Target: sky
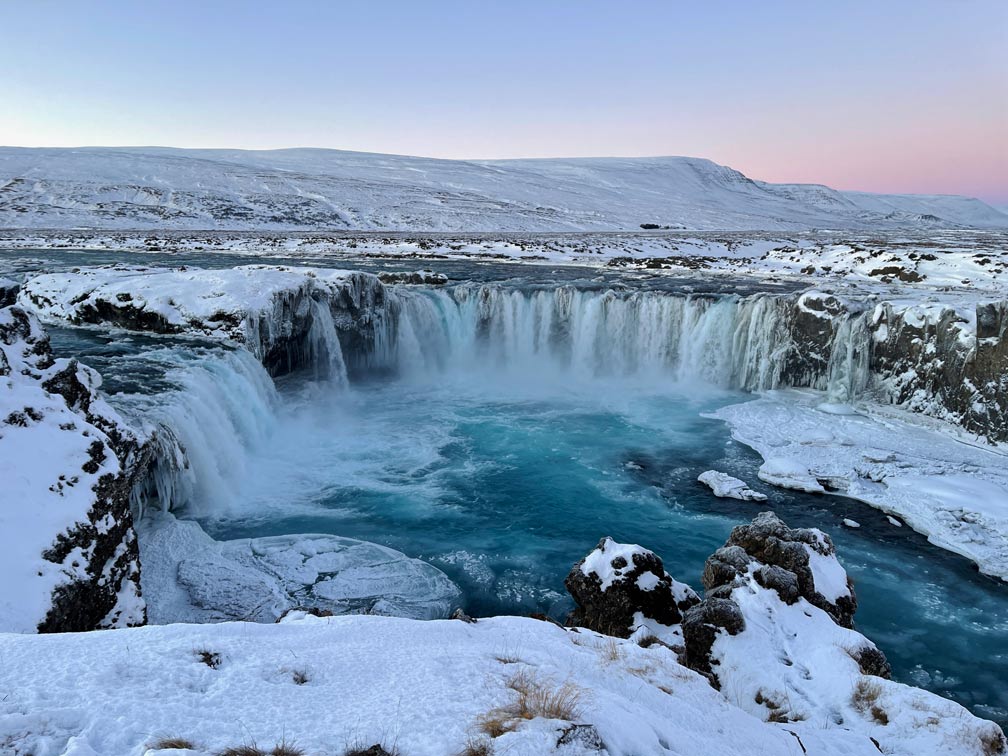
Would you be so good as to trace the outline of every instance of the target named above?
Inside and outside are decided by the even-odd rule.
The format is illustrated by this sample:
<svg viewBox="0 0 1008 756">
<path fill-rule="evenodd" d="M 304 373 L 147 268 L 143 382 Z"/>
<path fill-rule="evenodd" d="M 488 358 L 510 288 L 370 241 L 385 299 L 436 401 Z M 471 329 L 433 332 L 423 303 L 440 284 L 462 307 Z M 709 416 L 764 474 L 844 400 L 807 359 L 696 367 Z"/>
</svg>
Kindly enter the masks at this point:
<svg viewBox="0 0 1008 756">
<path fill-rule="evenodd" d="M 26 146 L 147 145 L 254 148 L 321 147 L 451 158 L 676 155 L 706 157 L 767 181 L 824 183 L 836 188 L 872 191 L 968 194 L 1008 207 L 1008 0 L 789 2 L 673 2 L 470 0 L 466 2 L 337 2 L 0 0 L 0 144 Z"/>
</svg>

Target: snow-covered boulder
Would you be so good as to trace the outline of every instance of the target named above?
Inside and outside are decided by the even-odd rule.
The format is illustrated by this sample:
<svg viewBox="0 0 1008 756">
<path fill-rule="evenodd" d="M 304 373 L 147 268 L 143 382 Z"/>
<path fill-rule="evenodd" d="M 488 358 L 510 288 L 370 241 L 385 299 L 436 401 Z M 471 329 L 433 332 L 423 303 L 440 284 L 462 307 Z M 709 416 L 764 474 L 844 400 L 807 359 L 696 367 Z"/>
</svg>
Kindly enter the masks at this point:
<svg viewBox="0 0 1008 756">
<path fill-rule="evenodd" d="M 800 597 L 821 609 L 843 627 L 853 627 L 853 616 L 858 605 L 851 581 L 837 559 L 834 546 L 829 536 L 816 528 L 791 529 L 772 512 L 762 512 L 750 524 L 737 526 L 733 529 L 724 547 L 720 548 L 707 560 L 702 579 L 708 595 L 725 596 L 737 580 L 752 574 L 760 585 L 776 591 L 784 603 L 795 604 Z"/>
<path fill-rule="evenodd" d="M 718 632 L 711 645 L 708 662 L 721 688 L 740 708 L 766 721 L 780 723 L 804 739 L 809 729 L 827 733 L 842 730 L 869 737 L 883 754 L 972 754 L 982 756 L 1007 752 L 1004 737 L 996 724 L 977 718 L 959 704 L 929 692 L 887 679 L 889 670 L 881 653 L 862 634 L 837 624 L 827 613 L 800 597 L 793 605 L 782 600 L 776 591 L 763 587 L 752 570 L 732 587 L 728 599 L 744 620 L 744 626 L 738 633 Z"/>
<path fill-rule="evenodd" d="M 588 628 L 607 635 L 626 638 L 641 628 L 669 640 L 677 638 L 683 612 L 700 601 L 699 596 L 688 586 L 673 579 L 664 569 L 662 560 L 652 552 L 638 545 L 618 543 L 605 536 L 594 550 L 572 568 L 564 583 L 577 605 L 568 620 L 568 624 Z"/>
<path fill-rule="evenodd" d="M 889 680 L 890 668 L 885 656 L 871 641 L 853 629 L 855 595 L 828 536 L 815 529 L 790 529 L 769 511 L 758 515 L 751 524 L 735 527 L 725 545 L 706 562 L 703 578 L 707 598 L 687 611 L 682 625 L 687 665 L 704 674 L 740 708 L 767 721 L 784 724 L 801 740 L 812 730 L 844 730 L 870 737 L 883 753 L 1003 754 L 1006 742 L 995 724 L 976 718 L 959 705 L 931 693 Z"/>
<path fill-rule="evenodd" d="M 698 475 L 698 481 L 708 486 L 717 497 L 726 498 L 731 498 L 748 501 L 765 501 L 767 496 L 751 489 L 744 481 L 721 472 L 710 470 Z"/>
<path fill-rule="evenodd" d="M 145 612 L 140 593 L 137 541 L 130 510 L 130 496 L 135 479 L 145 466 L 147 453 L 118 415 L 96 392 L 101 380 L 97 373 L 73 360 L 54 359 L 47 336 L 34 315 L 16 305 L 0 309 L 0 575 L 0 631 L 77 631 L 144 623 Z"/>
</svg>

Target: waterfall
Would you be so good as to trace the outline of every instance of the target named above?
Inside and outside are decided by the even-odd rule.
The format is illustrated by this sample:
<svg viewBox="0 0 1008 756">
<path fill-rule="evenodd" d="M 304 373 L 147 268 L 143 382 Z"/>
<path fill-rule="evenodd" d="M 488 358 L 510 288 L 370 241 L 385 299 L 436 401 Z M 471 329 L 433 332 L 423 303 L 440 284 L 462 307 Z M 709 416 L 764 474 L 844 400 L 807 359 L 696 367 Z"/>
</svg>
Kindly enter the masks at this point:
<svg viewBox="0 0 1008 756">
<path fill-rule="evenodd" d="M 215 351 L 196 361 L 188 360 L 169 370 L 165 377 L 179 388 L 151 396 L 139 396 L 124 410 L 143 426 L 154 451 L 154 459 L 145 479 L 133 492 L 134 503 L 141 515 L 146 506 L 156 505 L 166 511 L 186 504 L 197 508 L 204 502 L 224 502 L 229 500 L 233 488 L 232 481 L 242 473 L 248 449 L 266 439 L 274 422 L 277 398 L 273 382 L 257 359 L 244 350 Z"/>
<path fill-rule="evenodd" d="M 313 299 L 311 304 L 312 320 L 307 339 L 308 360 L 312 367 L 317 381 L 323 380 L 341 388 L 346 388 L 348 384 L 347 371 L 342 349 L 328 304 Z"/>
<path fill-rule="evenodd" d="M 526 290 L 493 285 L 462 284 L 452 290 L 395 288 L 394 326 L 381 341 L 383 353 L 371 361 L 405 376 L 458 370 L 516 374 L 546 370 L 592 377 L 647 376 L 657 380 L 704 381 L 723 387 L 750 390 L 768 389 L 778 385 L 789 344 L 785 322 L 786 302 L 775 295 L 733 296 L 698 296 L 653 292 L 584 291 L 568 287 Z"/>
<path fill-rule="evenodd" d="M 854 401 L 868 386 L 870 375 L 870 361 L 871 333 L 865 313 L 846 314 L 837 325 L 827 370 L 826 389 L 829 401 L 844 404 Z"/>
<path fill-rule="evenodd" d="M 303 336 L 288 339 L 286 364 L 313 369 L 317 385 L 345 391 L 348 386 L 348 362 L 354 379 L 383 372 L 408 380 L 440 380 L 448 374 L 479 382 L 499 380 L 643 379 L 654 384 L 681 382 L 757 392 L 788 384 L 788 360 L 806 346 L 794 343 L 791 326 L 796 299 L 787 295 L 696 295 L 654 291 L 552 287 L 520 288 L 489 284 L 462 284 L 450 289 L 396 286 L 381 290 L 359 286 L 354 301 L 325 296 L 293 299 L 277 308 L 278 322 L 258 321 L 253 329 L 265 343 L 283 343 L 279 336 L 292 332 L 287 317 L 301 324 Z M 269 436 L 278 399 L 271 379 L 255 355 L 243 350 L 218 350 L 206 358 L 177 365 L 169 376 L 180 388 L 152 398 L 142 414 L 148 424 L 156 461 L 136 497 L 139 508 L 154 500 L 163 508 L 198 507 L 203 501 L 228 502 L 251 449 Z M 827 364 L 801 381 L 827 390 L 831 401 L 849 404 L 869 385 L 870 329 L 864 314 L 846 314 L 833 322 Z"/>
</svg>

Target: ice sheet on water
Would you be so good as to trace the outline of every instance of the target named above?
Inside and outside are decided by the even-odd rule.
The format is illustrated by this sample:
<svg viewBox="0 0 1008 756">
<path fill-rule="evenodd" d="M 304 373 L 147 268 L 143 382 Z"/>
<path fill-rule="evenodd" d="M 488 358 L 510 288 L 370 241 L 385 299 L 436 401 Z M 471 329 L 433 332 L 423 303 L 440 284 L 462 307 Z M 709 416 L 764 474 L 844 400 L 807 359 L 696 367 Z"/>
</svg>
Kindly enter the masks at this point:
<svg viewBox="0 0 1008 756">
<path fill-rule="evenodd" d="M 141 525 L 141 549 L 144 566 L 143 583 L 145 595 L 150 596 L 149 617 L 152 623 L 246 620 L 272 622 L 290 608 L 326 609 L 337 614 L 366 612 L 425 619 L 447 617 L 460 595 L 458 588 L 438 568 L 378 544 L 330 535 L 290 535 L 216 542 L 196 522 L 179 520 L 166 513 L 146 517 Z"/>
</svg>

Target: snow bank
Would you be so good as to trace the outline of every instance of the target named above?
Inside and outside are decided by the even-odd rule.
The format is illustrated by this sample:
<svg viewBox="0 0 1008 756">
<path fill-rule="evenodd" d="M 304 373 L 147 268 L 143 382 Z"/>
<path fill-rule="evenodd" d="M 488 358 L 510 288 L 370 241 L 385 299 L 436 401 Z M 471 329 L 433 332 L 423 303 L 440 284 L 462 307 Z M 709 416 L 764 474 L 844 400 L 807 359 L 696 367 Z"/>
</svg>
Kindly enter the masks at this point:
<svg viewBox="0 0 1008 756">
<path fill-rule="evenodd" d="M 540 718 L 515 721 L 516 729 L 490 741 L 479 729 L 480 716 L 516 701 L 516 679 L 533 679 L 551 691 L 566 683 L 577 697 L 573 721 L 595 726 L 609 756 L 674 753 L 717 754 L 721 756 L 801 756 L 796 732 L 809 753 L 854 756 L 877 756 L 878 751 L 866 735 L 837 728 L 826 730 L 808 724 L 770 725 L 730 704 L 700 676 L 680 666 L 673 652 L 657 643 L 647 648 L 585 631 L 573 632 L 538 620 L 502 617 L 471 624 L 453 620 L 426 622 L 366 616 L 300 619 L 269 625 L 239 623 L 159 626 L 76 635 L 40 636 L 0 635 L 0 744 L 14 752 L 51 756 L 119 756 L 142 753 L 161 738 L 188 738 L 196 747 L 193 756 L 210 756 L 228 747 L 254 742 L 268 750 L 283 739 L 304 749 L 308 756 L 333 756 L 355 743 L 395 745 L 402 756 L 441 756 L 460 752 L 470 739 L 492 742 L 493 753 L 531 756 L 552 753 L 580 756 L 598 753 L 583 746 L 556 747 L 568 721 Z M 894 754 L 972 753 L 966 749 L 950 750 L 924 726 L 911 747 L 895 746 Z"/>
<path fill-rule="evenodd" d="M 779 473 L 760 478 L 792 487 L 797 479 L 814 491 L 812 481 L 828 481 L 830 490 L 865 502 L 899 518 L 937 545 L 973 560 L 983 572 L 1008 581 L 1008 457 L 1001 448 L 956 439 L 947 426 L 926 426 L 905 413 L 873 406 L 864 408 L 867 414 L 847 415 L 826 414 L 816 409 L 822 395 L 813 392 L 775 391 L 749 402 L 722 408 L 711 415 L 729 423 L 734 438 L 758 451 L 767 461 L 763 467 Z"/>
</svg>

